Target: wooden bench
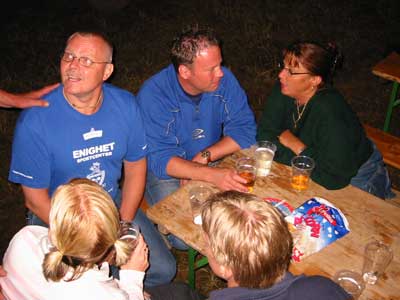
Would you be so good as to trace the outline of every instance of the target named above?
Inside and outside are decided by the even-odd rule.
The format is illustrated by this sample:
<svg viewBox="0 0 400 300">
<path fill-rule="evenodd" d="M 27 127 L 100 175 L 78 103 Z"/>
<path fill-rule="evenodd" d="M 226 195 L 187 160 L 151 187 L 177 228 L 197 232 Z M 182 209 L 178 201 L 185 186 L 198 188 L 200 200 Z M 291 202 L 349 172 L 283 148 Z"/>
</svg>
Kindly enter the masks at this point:
<svg viewBox="0 0 400 300">
<path fill-rule="evenodd" d="M 383 131 L 388 132 L 389 130 L 393 109 L 393 108 L 400 105 L 400 98 L 398 98 L 399 94 L 400 76 L 400 55 L 393 51 L 390 55 L 381 61 L 373 67 L 372 72 L 376 75 L 381 77 L 387 80 L 393 81 L 393 85 L 391 94 L 386 114 Z"/>
<path fill-rule="evenodd" d="M 379 129 L 372 127 L 368 125 L 364 124 L 364 126 L 367 136 L 374 142 L 381 153 L 383 157 L 384 162 L 388 165 L 392 166 L 400 170 L 400 138 L 392 135 Z"/>
</svg>

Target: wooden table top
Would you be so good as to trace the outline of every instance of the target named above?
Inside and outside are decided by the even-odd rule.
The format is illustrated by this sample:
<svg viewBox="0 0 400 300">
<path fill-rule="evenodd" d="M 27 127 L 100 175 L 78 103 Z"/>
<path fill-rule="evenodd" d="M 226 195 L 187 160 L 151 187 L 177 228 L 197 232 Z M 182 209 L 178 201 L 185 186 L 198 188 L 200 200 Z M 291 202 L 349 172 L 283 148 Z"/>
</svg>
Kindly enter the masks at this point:
<svg viewBox="0 0 400 300">
<path fill-rule="evenodd" d="M 379 62 L 373 67 L 372 72 L 376 75 L 392 81 L 395 81 L 400 83 L 400 55 L 395 52 L 392 52 L 391 54 L 384 59 Z"/>
<path fill-rule="evenodd" d="M 338 190 L 328 190 L 312 181 L 308 190 L 303 192 L 297 192 L 292 189 L 289 182 L 290 168 L 279 163 L 273 162 L 270 175 L 264 178 L 257 178 L 253 193 L 261 197 L 270 197 L 285 200 L 295 208 L 312 197 L 320 197 L 329 201 L 343 212 L 349 223 L 350 233 L 319 251 L 305 258 L 299 263 L 292 263 L 290 269 L 293 274 L 323 275 L 331 278 L 340 269 L 351 269 L 361 273 L 364 247 L 368 242 L 374 238 L 391 245 L 394 252 L 394 258 L 383 275 L 375 285 L 367 285 L 359 300 L 376 299 L 400 299 L 400 208 L 390 204 L 359 189 L 351 186 Z M 219 190 L 207 183 L 193 181 L 182 187 L 152 207 L 147 210 L 147 214 L 152 221 L 162 225 L 172 233 L 180 238 L 193 248 L 204 254 L 205 247 L 201 226 L 193 224 L 189 198 L 189 190 L 194 186 L 202 184 L 208 186 L 217 191 Z M 220 166 L 233 167 L 236 159 L 250 153 L 246 149 L 224 159 Z"/>
</svg>

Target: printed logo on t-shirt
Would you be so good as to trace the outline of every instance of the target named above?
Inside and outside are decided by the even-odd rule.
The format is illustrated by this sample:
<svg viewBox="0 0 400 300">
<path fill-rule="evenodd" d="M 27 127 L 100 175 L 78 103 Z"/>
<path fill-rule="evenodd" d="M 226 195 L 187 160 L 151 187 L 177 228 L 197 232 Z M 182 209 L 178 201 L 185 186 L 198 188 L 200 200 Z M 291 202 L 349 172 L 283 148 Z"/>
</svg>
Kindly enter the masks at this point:
<svg viewBox="0 0 400 300">
<path fill-rule="evenodd" d="M 100 158 L 103 157 L 111 156 L 113 153 L 115 142 L 111 142 L 111 143 L 104 144 L 90 147 L 77 150 L 73 150 L 72 154 L 77 163 L 79 163 Z"/>
<path fill-rule="evenodd" d="M 192 139 L 195 140 L 205 138 L 204 131 L 204 129 L 196 128 L 198 129 L 194 129 L 192 133 Z"/>
<path fill-rule="evenodd" d="M 92 171 L 88 176 L 87 174 L 87 179 L 91 180 L 104 187 L 103 185 L 105 177 L 105 171 L 100 169 L 100 163 L 98 162 L 94 162 L 90 168 L 90 171 Z"/>
<path fill-rule="evenodd" d="M 96 130 L 93 128 L 91 128 L 89 132 L 83 134 L 84 141 L 85 140 L 90 140 L 88 139 L 98 138 L 102 137 L 103 133 L 103 131 L 101 130 Z"/>
</svg>

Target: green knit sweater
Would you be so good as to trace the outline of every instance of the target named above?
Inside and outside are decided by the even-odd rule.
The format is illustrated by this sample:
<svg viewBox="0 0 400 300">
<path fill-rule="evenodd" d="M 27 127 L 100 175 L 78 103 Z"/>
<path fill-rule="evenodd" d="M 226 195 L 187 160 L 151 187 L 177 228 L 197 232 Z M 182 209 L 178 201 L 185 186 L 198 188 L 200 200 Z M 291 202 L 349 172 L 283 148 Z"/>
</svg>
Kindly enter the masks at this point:
<svg viewBox="0 0 400 300">
<path fill-rule="evenodd" d="M 308 147 L 300 154 L 312 157 L 315 161 L 316 165 L 311 177 L 316 182 L 329 189 L 341 189 L 350 183 L 351 178 L 355 176 L 360 166 L 367 161 L 372 153 L 372 146 L 365 133 L 357 117 L 343 97 L 335 88 L 327 87 L 317 92 L 309 101 L 301 118 L 297 123 L 298 127 L 294 128 L 294 121 L 298 116 L 295 99 L 283 95 L 280 90 L 280 85 L 278 82 L 274 87 L 264 109 L 262 117 L 259 123 L 257 140 L 268 140 L 277 144 L 277 151 L 273 160 L 289 165 L 291 158 L 296 154 L 281 144 L 277 138 L 284 130 L 288 129 Z"/>
</svg>

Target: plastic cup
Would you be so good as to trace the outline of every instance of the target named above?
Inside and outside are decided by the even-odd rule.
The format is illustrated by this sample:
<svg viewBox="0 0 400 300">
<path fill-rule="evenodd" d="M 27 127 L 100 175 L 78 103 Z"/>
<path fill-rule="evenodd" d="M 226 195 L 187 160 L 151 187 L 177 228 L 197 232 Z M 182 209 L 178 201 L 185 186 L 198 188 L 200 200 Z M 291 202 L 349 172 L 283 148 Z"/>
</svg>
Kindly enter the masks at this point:
<svg viewBox="0 0 400 300">
<path fill-rule="evenodd" d="M 364 262 L 362 272 L 364 281 L 368 284 L 375 284 L 379 278 L 383 273 L 391 261 L 393 257 L 393 252 L 389 246 L 380 241 L 372 241 L 365 246 L 364 257 Z"/>
<path fill-rule="evenodd" d="M 270 172 L 271 167 L 274 156 L 277 148 L 276 145 L 271 142 L 267 141 L 258 141 L 254 146 L 255 149 L 254 156 L 256 162 L 257 176 L 263 177 L 267 176 Z"/>
<path fill-rule="evenodd" d="M 131 222 L 121 222 L 120 233 L 120 238 L 122 239 L 129 240 L 132 247 L 132 250 L 136 247 L 138 238 L 140 234 L 140 230 L 139 226 L 135 223 Z"/>
<path fill-rule="evenodd" d="M 315 164 L 313 159 L 307 156 L 294 156 L 291 161 L 292 170 L 291 183 L 292 187 L 297 191 L 303 191 L 308 189 L 310 178 L 311 173 L 314 168 Z"/>
<path fill-rule="evenodd" d="M 333 280 L 334 281 L 343 288 L 346 292 L 352 296 L 354 300 L 357 300 L 362 293 L 365 287 L 365 282 L 364 282 L 362 277 L 359 273 L 349 270 L 340 270 L 334 275 Z"/>
<path fill-rule="evenodd" d="M 192 188 L 189 191 L 189 197 L 192 213 L 193 218 L 193 222 L 198 225 L 202 225 L 201 214 L 201 207 L 203 203 L 207 200 L 209 196 L 213 193 L 212 190 L 204 186 L 200 185 Z"/>
<path fill-rule="evenodd" d="M 254 184 L 255 184 L 257 168 L 256 170 L 256 163 L 254 159 L 250 157 L 243 157 L 239 159 L 238 159 L 236 163 L 236 170 L 239 176 L 240 176 L 245 179 L 246 179 L 246 183 L 243 184 L 248 187 L 249 192 L 252 192 Z"/>
</svg>

